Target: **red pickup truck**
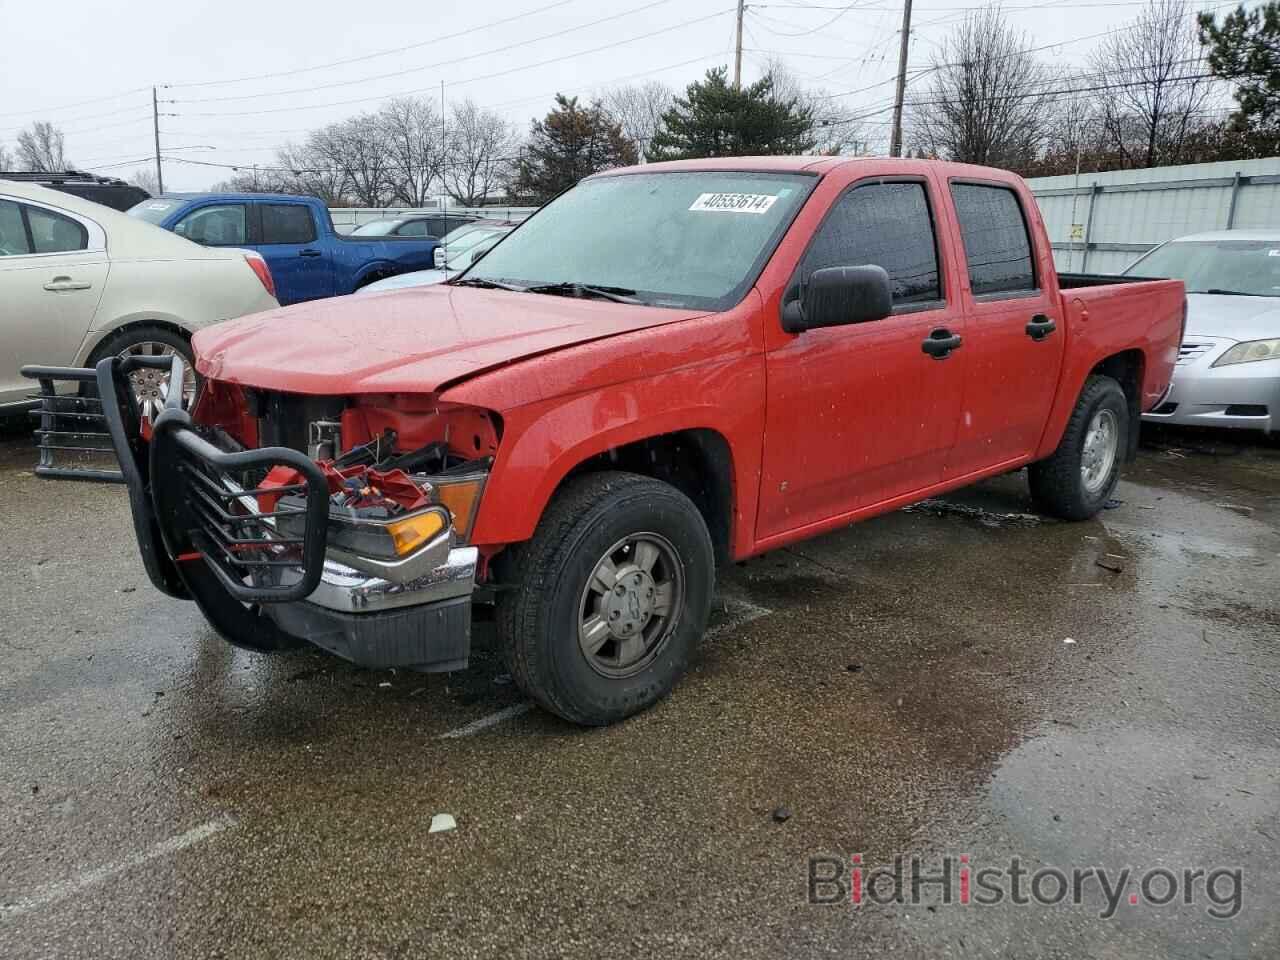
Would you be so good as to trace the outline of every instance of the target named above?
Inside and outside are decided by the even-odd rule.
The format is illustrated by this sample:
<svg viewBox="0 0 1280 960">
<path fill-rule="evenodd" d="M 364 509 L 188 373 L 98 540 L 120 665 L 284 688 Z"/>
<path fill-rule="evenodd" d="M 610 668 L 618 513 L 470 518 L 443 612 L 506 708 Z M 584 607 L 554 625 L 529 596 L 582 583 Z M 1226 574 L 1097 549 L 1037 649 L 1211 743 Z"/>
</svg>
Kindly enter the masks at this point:
<svg viewBox="0 0 1280 960">
<path fill-rule="evenodd" d="M 995 169 L 917 160 L 800 157 L 682 161 L 613 171 L 587 179 L 532 216 L 459 278 L 441 285 L 310 303 L 215 325 L 193 339 L 203 391 L 190 414 L 175 400 L 152 424 L 139 420 L 128 380 L 146 360 L 105 360 L 96 371 L 30 369 L 45 382 L 45 439 L 59 435 L 59 414 L 91 401 L 58 396 L 57 378 L 93 380 L 130 495 L 141 552 L 155 585 L 193 601 L 231 643 L 264 651 L 311 643 L 368 666 L 451 671 L 468 663 L 472 605 L 492 601 L 509 666 L 519 685 L 547 709 L 583 725 L 614 722 L 654 703 L 680 678 L 706 624 L 718 562 L 743 559 L 1024 465 L 1039 509 L 1065 519 L 1089 518 L 1105 504 L 1136 445 L 1140 414 L 1158 404 L 1169 385 L 1186 311 L 1182 283 L 1058 274 L 1035 201 L 1020 178 Z M 39 473 L 74 476 L 45 450 Z"/>
</svg>

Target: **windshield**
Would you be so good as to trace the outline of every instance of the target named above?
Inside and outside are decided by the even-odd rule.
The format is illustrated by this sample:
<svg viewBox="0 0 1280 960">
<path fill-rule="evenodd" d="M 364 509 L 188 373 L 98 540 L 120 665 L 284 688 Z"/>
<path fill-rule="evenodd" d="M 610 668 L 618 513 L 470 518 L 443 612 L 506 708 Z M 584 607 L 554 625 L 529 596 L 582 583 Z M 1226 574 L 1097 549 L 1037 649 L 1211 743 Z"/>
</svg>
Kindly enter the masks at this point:
<svg viewBox="0 0 1280 960">
<path fill-rule="evenodd" d="M 128 215 L 153 224 L 159 224 L 174 210 L 188 202 L 180 199 L 150 199 L 141 202 L 132 207 L 127 211 Z"/>
<path fill-rule="evenodd" d="M 363 224 L 355 228 L 350 235 L 371 236 L 385 236 L 391 233 L 402 220 L 379 220 Z"/>
<path fill-rule="evenodd" d="M 569 283 L 633 291 L 637 298 L 654 305 L 722 309 L 740 300 L 817 178 L 807 176 L 741 172 L 671 172 L 600 177 L 580 183 L 526 221 L 464 276 L 464 280 L 494 280 L 524 286 Z"/>
<path fill-rule="evenodd" d="M 1272 241 L 1246 240 L 1179 241 L 1164 244 L 1125 270 L 1126 275 L 1155 278 L 1182 279 L 1189 293 L 1216 293 L 1276 297 L 1280 295 L 1280 239 Z"/>
</svg>

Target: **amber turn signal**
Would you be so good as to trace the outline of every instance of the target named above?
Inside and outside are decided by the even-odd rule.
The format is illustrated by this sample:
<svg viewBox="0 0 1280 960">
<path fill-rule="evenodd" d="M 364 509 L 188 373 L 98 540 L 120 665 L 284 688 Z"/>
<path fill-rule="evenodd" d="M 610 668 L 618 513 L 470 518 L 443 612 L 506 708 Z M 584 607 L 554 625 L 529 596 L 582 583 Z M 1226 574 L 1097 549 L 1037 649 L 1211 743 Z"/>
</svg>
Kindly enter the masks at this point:
<svg viewBox="0 0 1280 960">
<path fill-rule="evenodd" d="M 410 553 L 439 534 L 445 528 L 447 520 L 444 514 L 437 510 L 430 510 L 390 522 L 385 527 L 391 537 L 397 556 L 403 556 Z"/>
<path fill-rule="evenodd" d="M 447 508 L 452 516 L 454 530 L 460 542 L 468 542 L 487 474 L 481 474 L 463 478 L 443 480 L 438 478 L 432 481 L 436 500 Z"/>
</svg>

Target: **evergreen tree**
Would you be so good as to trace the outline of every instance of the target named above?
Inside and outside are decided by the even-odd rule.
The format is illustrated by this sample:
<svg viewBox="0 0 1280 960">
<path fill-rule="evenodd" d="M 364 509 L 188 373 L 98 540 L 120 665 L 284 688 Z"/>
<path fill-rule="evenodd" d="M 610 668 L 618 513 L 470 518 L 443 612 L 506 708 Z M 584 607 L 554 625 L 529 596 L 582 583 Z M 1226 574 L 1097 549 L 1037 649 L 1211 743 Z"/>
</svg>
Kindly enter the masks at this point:
<svg viewBox="0 0 1280 960">
<path fill-rule="evenodd" d="M 796 98 L 782 99 L 775 96 L 772 73 L 750 85 L 737 89 L 726 82 L 727 69 L 720 67 L 708 71 L 704 80 L 689 85 L 684 97 L 678 97 L 662 119 L 662 123 L 647 152 L 647 158 L 654 161 L 704 157 L 803 154 L 814 147 L 812 110 L 799 104 Z"/>
<path fill-rule="evenodd" d="M 556 94 L 556 106 L 540 121 L 534 121 L 524 157 L 520 160 L 516 185 L 517 194 L 541 204 L 588 175 L 602 170 L 637 163 L 636 148 L 624 135 L 620 127 L 598 101 L 586 107 L 579 106 L 578 99 Z"/>
<path fill-rule="evenodd" d="M 1280 126 L 1280 2 L 1271 1 L 1248 12 L 1242 5 L 1226 16 L 1219 27 L 1213 13 L 1200 13 L 1199 18 L 1200 41 L 1208 50 L 1209 67 L 1215 76 L 1238 82 L 1235 95 L 1239 108 L 1233 118 L 1233 126 L 1239 131 L 1268 131 Z"/>
</svg>

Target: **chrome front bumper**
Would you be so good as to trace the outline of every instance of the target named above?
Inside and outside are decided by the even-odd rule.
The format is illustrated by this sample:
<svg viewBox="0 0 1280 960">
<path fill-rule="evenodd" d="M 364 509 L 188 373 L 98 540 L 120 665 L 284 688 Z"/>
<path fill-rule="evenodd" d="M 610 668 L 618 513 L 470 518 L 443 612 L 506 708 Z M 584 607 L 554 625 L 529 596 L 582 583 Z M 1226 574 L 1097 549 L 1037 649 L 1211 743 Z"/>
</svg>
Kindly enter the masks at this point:
<svg viewBox="0 0 1280 960">
<path fill-rule="evenodd" d="M 423 575 L 405 583 L 399 583 L 367 573 L 326 557 L 320 582 L 315 591 L 303 601 L 331 610 L 348 613 L 366 613 L 470 596 L 474 589 L 479 552 L 475 547 L 446 548 L 442 561 Z"/>
<path fill-rule="evenodd" d="M 1153 410 L 1143 415 L 1143 420 L 1151 423 L 1270 430 L 1280 428 L 1280 360 L 1268 360 L 1214 367 L 1213 363 L 1238 341 L 1229 339 L 1187 335 L 1175 369 L 1169 394 Z"/>
</svg>

